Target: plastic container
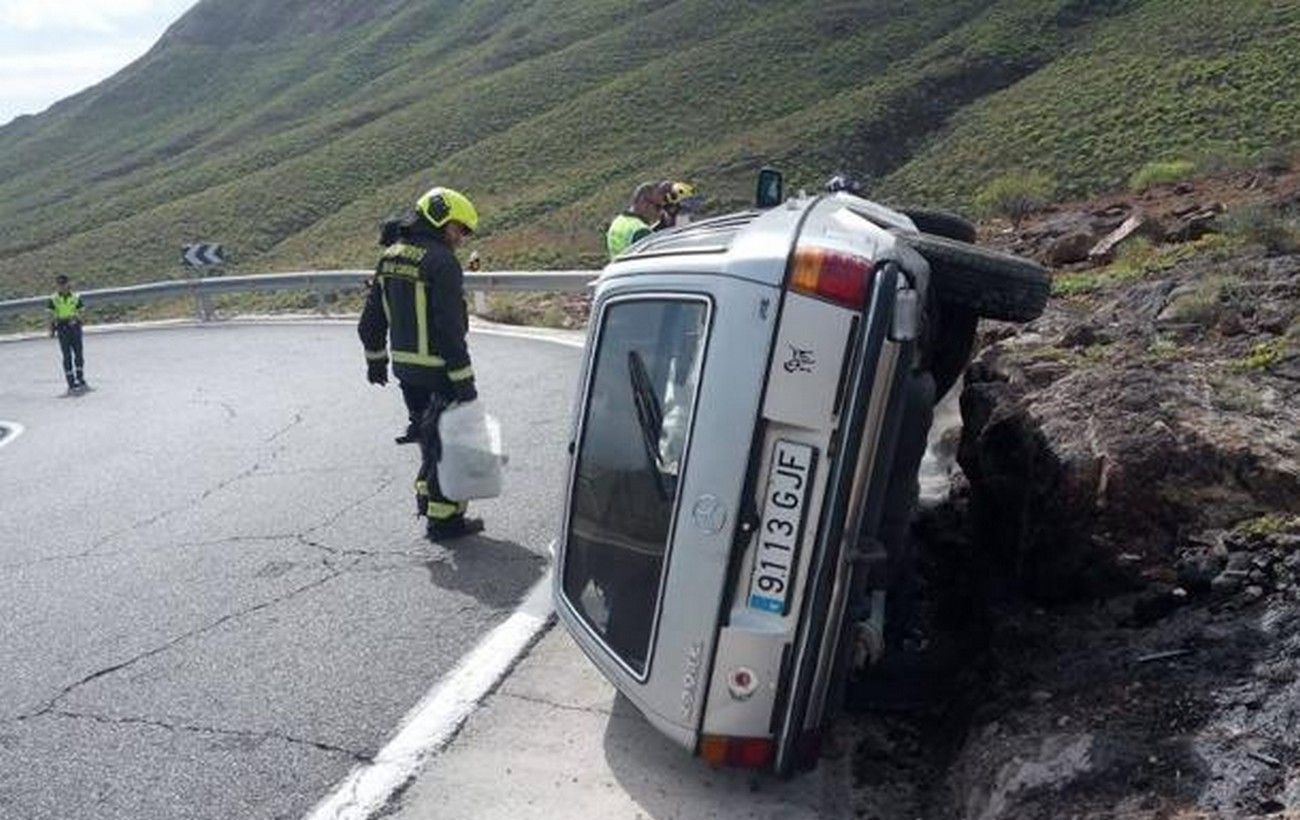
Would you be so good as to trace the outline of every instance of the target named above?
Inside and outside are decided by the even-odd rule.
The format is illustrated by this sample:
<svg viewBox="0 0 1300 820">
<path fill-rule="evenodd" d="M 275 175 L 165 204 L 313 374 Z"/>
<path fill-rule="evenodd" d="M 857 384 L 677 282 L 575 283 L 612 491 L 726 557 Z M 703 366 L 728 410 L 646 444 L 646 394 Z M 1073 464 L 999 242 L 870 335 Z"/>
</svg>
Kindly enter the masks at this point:
<svg viewBox="0 0 1300 820">
<path fill-rule="evenodd" d="M 498 497 L 502 490 L 502 466 L 505 460 L 502 450 L 500 426 L 496 419 L 485 412 L 480 401 L 454 405 L 440 413 L 438 424 L 441 447 L 441 456 L 438 463 L 438 481 L 442 494 L 453 501 L 464 501 Z"/>
</svg>

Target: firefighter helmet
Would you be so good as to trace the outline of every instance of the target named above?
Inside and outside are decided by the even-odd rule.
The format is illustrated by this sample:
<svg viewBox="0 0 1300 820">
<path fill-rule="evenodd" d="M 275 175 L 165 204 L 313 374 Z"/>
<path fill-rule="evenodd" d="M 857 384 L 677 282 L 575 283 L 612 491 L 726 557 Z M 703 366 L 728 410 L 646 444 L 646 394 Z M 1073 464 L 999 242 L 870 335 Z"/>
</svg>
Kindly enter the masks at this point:
<svg viewBox="0 0 1300 820">
<path fill-rule="evenodd" d="M 682 182 L 673 182 L 666 186 L 665 199 L 666 203 L 671 205 L 676 204 L 695 196 L 695 188 L 688 183 Z"/>
<path fill-rule="evenodd" d="M 478 226 L 478 214 L 473 204 L 466 196 L 450 188 L 434 187 L 421 196 L 416 203 L 417 211 L 436 228 L 443 228 L 448 222 L 456 221 L 472 232 L 476 231 Z"/>
</svg>

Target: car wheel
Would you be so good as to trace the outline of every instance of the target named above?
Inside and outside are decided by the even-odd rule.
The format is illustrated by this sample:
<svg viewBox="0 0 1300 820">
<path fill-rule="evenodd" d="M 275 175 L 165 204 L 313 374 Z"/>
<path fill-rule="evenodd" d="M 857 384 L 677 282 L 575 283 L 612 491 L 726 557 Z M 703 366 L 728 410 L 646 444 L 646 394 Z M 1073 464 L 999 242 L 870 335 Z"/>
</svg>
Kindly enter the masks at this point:
<svg viewBox="0 0 1300 820">
<path fill-rule="evenodd" d="M 1030 260 L 938 236 L 923 234 L 902 234 L 898 237 L 909 244 L 929 262 L 932 274 L 931 281 L 941 301 L 969 308 L 980 317 L 1007 321 L 1026 322 L 1038 318 L 1044 310 L 1051 290 L 1046 268 Z"/>
<path fill-rule="evenodd" d="M 948 238 L 973 244 L 977 238 L 977 229 L 974 224 L 959 216 L 945 211 L 913 208 L 907 208 L 899 210 L 911 220 L 920 232 Z"/>
</svg>

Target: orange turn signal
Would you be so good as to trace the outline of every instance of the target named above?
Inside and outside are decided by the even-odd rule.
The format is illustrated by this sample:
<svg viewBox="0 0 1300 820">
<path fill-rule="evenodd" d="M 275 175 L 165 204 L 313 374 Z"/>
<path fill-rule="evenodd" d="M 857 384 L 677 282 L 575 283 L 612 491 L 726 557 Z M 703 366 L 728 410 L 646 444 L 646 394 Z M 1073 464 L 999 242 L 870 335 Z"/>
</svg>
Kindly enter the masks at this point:
<svg viewBox="0 0 1300 820">
<path fill-rule="evenodd" d="M 795 251 L 790 287 L 793 291 L 823 299 L 857 310 L 865 306 L 871 286 L 873 265 L 871 261 L 862 257 L 817 247 L 803 247 Z"/>
</svg>

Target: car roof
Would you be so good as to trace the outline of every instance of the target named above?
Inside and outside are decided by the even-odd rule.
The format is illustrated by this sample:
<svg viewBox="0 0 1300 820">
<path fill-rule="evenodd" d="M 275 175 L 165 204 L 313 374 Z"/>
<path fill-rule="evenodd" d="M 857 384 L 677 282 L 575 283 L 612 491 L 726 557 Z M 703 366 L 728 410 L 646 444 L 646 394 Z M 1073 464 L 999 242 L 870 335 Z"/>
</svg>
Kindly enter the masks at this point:
<svg viewBox="0 0 1300 820">
<path fill-rule="evenodd" d="M 604 268 L 600 281 L 661 274 L 699 273 L 728 275 L 778 287 L 784 280 L 786 264 L 796 239 L 801 235 L 808 241 L 866 255 L 877 261 L 899 255 L 891 230 L 915 231 L 915 225 L 905 216 L 882 205 L 844 193 L 819 196 L 798 195 L 771 209 L 738 211 L 652 234 L 635 244 Z"/>
</svg>

